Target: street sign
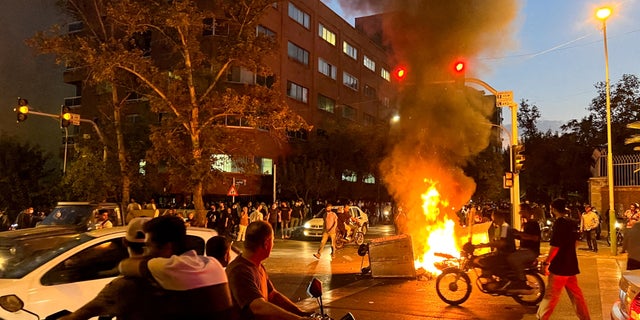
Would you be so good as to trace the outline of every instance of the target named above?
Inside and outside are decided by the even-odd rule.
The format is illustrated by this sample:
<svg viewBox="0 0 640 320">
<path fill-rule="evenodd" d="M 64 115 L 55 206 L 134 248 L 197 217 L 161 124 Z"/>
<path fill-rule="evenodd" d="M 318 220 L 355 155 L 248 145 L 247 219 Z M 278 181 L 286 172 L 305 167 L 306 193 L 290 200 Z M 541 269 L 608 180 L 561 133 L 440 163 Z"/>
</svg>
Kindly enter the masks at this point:
<svg viewBox="0 0 640 320">
<path fill-rule="evenodd" d="M 70 123 L 73 125 L 78 126 L 80 125 L 80 114 L 70 113 L 71 117 L 70 119 Z"/>
<path fill-rule="evenodd" d="M 238 196 L 238 193 L 234 185 L 232 185 L 229 190 L 227 194 L 227 196 Z"/>
<path fill-rule="evenodd" d="M 513 103 L 513 91 L 498 91 L 496 95 L 496 104 L 498 107 L 502 107 L 509 106 Z"/>
</svg>

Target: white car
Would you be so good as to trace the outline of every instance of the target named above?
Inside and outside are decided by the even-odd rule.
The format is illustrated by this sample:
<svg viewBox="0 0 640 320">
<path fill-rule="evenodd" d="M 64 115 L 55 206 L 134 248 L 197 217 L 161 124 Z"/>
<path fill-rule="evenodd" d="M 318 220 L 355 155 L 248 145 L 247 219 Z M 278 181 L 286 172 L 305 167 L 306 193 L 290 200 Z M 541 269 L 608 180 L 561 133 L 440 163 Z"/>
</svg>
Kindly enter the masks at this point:
<svg viewBox="0 0 640 320">
<path fill-rule="evenodd" d="M 0 233 L 0 296 L 15 294 L 24 302 L 24 308 L 37 314 L 42 318 L 64 309 L 74 311 L 95 297 L 103 287 L 118 275 L 117 267 L 120 261 L 128 256 L 123 240 L 127 227 L 116 227 L 96 230 L 84 233 L 79 233 L 67 228 L 47 227 L 9 231 Z M 187 244 L 189 249 L 195 249 L 198 254 L 204 255 L 206 241 L 217 234 L 213 229 L 188 227 L 187 231 L 188 237 Z M 24 311 L 11 313 L 0 308 L 0 319 L 23 319 L 34 320 L 34 316 Z"/>
<path fill-rule="evenodd" d="M 614 303 L 611 310 L 611 319 L 620 320 L 625 320 L 629 319 L 636 320 L 640 319 L 640 270 L 633 270 L 629 271 L 623 271 L 619 284 L 619 300 Z"/>
<path fill-rule="evenodd" d="M 325 209 L 323 209 L 311 219 L 305 223 L 301 229 L 301 236 L 305 237 L 318 238 L 322 237 L 323 230 L 324 226 L 324 222 L 323 218 L 325 213 Z M 350 215 L 358 220 L 358 223 L 362 226 L 362 230 L 363 234 L 366 234 L 368 229 L 368 217 L 366 213 L 362 211 L 359 207 L 355 206 L 350 206 L 349 209 Z M 332 208 L 335 213 L 337 208 L 342 206 L 333 206 Z"/>
</svg>

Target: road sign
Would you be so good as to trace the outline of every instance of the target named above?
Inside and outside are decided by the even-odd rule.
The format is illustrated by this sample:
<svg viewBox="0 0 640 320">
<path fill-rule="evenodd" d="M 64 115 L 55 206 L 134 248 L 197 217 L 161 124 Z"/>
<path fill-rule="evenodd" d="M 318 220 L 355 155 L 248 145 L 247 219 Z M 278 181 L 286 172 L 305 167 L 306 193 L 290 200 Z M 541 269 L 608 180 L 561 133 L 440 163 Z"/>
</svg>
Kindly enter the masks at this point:
<svg viewBox="0 0 640 320">
<path fill-rule="evenodd" d="M 498 107 L 510 106 L 513 102 L 513 91 L 498 91 L 496 95 L 496 103 Z"/>
<path fill-rule="evenodd" d="M 229 190 L 227 194 L 227 196 L 238 196 L 238 193 L 234 185 L 232 185 Z"/>
<path fill-rule="evenodd" d="M 78 126 L 80 125 L 80 114 L 70 113 L 71 117 L 70 119 L 70 123 L 73 125 Z"/>
</svg>

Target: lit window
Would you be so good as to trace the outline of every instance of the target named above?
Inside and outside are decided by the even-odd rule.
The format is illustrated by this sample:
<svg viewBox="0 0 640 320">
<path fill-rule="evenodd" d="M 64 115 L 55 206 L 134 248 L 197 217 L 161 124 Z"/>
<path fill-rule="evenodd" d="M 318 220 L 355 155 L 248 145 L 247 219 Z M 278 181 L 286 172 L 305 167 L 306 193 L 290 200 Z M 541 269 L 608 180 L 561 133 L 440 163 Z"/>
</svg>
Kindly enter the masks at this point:
<svg viewBox="0 0 640 320">
<path fill-rule="evenodd" d="M 335 100 L 332 99 L 323 95 L 319 94 L 318 97 L 318 109 L 323 110 L 327 112 L 334 113 L 335 111 Z"/>
<path fill-rule="evenodd" d="M 307 104 L 308 100 L 308 89 L 304 87 L 289 81 L 287 84 L 287 94 L 289 97 Z"/>
<path fill-rule="evenodd" d="M 261 173 L 264 175 L 272 175 L 273 163 L 273 159 L 267 158 L 261 158 L 260 167 Z"/>
<path fill-rule="evenodd" d="M 290 58 L 301 63 L 305 65 L 309 65 L 309 52 L 306 50 L 290 42 L 288 42 L 288 54 L 289 58 Z"/>
<path fill-rule="evenodd" d="M 326 41 L 332 45 L 336 46 L 336 34 L 327 29 L 324 25 L 320 24 L 319 25 L 319 36 Z"/>
<path fill-rule="evenodd" d="M 348 42 L 344 41 L 343 44 L 343 52 L 355 60 L 357 60 L 357 49 L 349 44 Z"/>
<path fill-rule="evenodd" d="M 390 81 L 390 72 L 387 70 L 383 68 L 381 68 L 380 71 L 380 76 L 387 81 L 391 82 Z"/>
<path fill-rule="evenodd" d="M 355 172 L 349 170 L 345 170 L 342 174 L 342 181 L 353 182 L 357 182 L 357 176 Z"/>
<path fill-rule="evenodd" d="M 146 160 L 142 159 L 139 162 L 139 173 L 144 176 L 145 174 L 146 176 Z"/>
<path fill-rule="evenodd" d="M 291 3 L 289 3 L 288 8 L 288 15 L 294 20 L 306 28 L 309 29 L 310 25 L 310 16 L 306 13 L 301 10 Z"/>
<path fill-rule="evenodd" d="M 352 89 L 357 91 L 358 89 L 358 79 L 355 77 L 346 72 L 343 72 L 343 84 L 348 87 Z"/>
<path fill-rule="evenodd" d="M 363 62 L 364 66 L 370 70 L 375 72 L 375 67 L 376 69 L 375 62 L 376 61 L 374 61 L 365 55 L 364 58 Z"/>
<path fill-rule="evenodd" d="M 337 67 L 331 64 L 330 64 L 323 59 L 322 58 L 318 58 L 318 71 L 323 74 L 333 79 L 337 79 Z"/>
<path fill-rule="evenodd" d="M 376 183 L 376 179 L 375 178 L 372 174 L 369 174 L 363 177 L 363 182 L 366 184 L 374 184 Z"/>
</svg>

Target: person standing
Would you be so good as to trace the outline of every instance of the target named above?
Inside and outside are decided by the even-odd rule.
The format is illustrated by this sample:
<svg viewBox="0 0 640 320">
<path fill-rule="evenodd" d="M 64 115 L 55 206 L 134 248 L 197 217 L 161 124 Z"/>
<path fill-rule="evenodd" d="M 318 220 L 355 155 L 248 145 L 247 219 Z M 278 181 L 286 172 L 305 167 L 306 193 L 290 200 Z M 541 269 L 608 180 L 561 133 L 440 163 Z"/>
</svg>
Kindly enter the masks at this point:
<svg viewBox="0 0 640 320">
<path fill-rule="evenodd" d="M 240 219 L 239 228 L 239 230 L 237 236 L 236 241 L 245 241 L 246 231 L 250 219 L 248 213 L 248 209 L 245 205 L 245 207 L 242 207 L 242 211 Z"/>
<path fill-rule="evenodd" d="M 274 235 L 277 230 L 279 218 L 279 212 L 280 212 L 276 203 L 273 203 L 269 209 L 268 211 L 268 215 L 267 220 L 271 226 L 274 231 Z"/>
<path fill-rule="evenodd" d="M 539 306 L 537 313 L 538 319 L 546 320 L 550 318 L 559 301 L 563 289 L 566 289 L 567 293 L 579 319 L 583 320 L 590 319 L 588 308 L 583 294 L 578 284 L 577 276 L 576 275 L 580 273 L 576 251 L 577 238 L 575 222 L 566 217 L 566 200 L 558 198 L 552 201 L 551 206 L 551 211 L 556 219 L 553 225 L 549 254 L 543 265 L 545 274 L 548 275 L 547 288 L 545 295 Z"/>
<path fill-rule="evenodd" d="M 589 250 L 596 252 L 598 251 L 597 243 L 596 238 L 596 229 L 599 224 L 599 219 L 598 215 L 594 212 L 589 204 L 585 204 L 585 212 L 581 216 L 581 221 L 580 230 L 584 233 L 588 246 Z"/>
<path fill-rule="evenodd" d="M 290 208 L 285 200 L 281 204 L 280 210 L 280 214 L 282 221 L 282 226 L 281 224 L 282 232 L 282 239 L 289 239 L 291 235 L 291 225 L 290 225 L 292 214 L 291 208 Z"/>
<path fill-rule="evenodd" d="M 210 209 L 206 214 L 206 223 L 207 221 L 206 227 L 211 229 L 215 229 L 215 225 L 217 217 L 217 211 L 215 205 L 214 203 L 210 204 Z"/>
<path fill-rule="evenodd" d="M 297 227 L 302 224 L 303 218 L 303 207 L 302 202 L 301 200 L 297 200 L 293 205 L 291 208 L 292 212 L 291 219 L 291 223 L 290 227 L 293 228 Z"/>
<path fill-rule="evenodd" d="M 323 250 L 328 238 L 331 238 L 331 257 L 333 258 L 336 251 L 335 242 L 337 230 L 338 219 L 336 214 L 332 210 L 332 206 L 329 202 L 325 208 L 325 214 L 323 228 L 323 232 L 321 242 L 319 247 L 317 253 L 313 254 L 314 258 L 320 259 L 322 250 Z"/>
<path fill-rule="evenodd" d="M 258 205 L 255 209 L 249 216 L 250 223 L 251 222 L 260 221 L 264 220 L 263 214 L 261 210 L 262 209 L 262 205 L 258 204 Z"/>
<path fill-rule="evenodd" d="M 28 208 L 19 213 L 17 217 L 16 216 L 15 224 L 17 225 L 16 229 L 21 229 L 35 227 L 34 222 L 34 218 L 33 214 L 34 212 L 34 208 L 32 207 L 28 207 Z"/>
</svg>

